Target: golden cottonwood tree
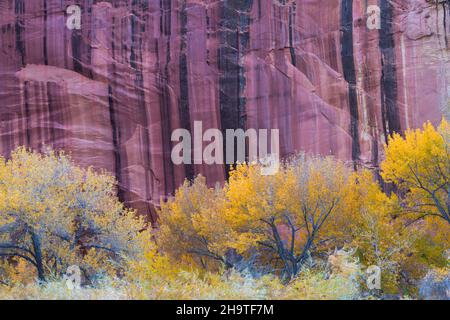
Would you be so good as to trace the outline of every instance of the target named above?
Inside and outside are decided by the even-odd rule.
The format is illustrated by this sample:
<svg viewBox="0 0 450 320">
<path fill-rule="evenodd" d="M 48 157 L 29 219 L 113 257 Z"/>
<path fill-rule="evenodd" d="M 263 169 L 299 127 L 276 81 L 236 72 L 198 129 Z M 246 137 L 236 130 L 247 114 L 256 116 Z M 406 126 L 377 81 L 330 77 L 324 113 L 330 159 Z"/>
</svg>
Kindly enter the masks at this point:
<svg viewBox="0 0 450 320">
<path fill-rule="evenodd" d="M 341 206 L 347 192 L 346 185 L 349 171 L 342 163 L 331 158 L 313 158 L 302 155 L 283 166 L 277 174 L 266 176 L 261 174 L 261 166 L 252 164 L 238 165 L 230 174 L 229 183 L 222 189 L 208 189 L 203 178 L 197 178 L 192 185 L 187 182 L 178 190 L 173 200 L 161 205 L 161 229 L 159 233 L 158 241 L 163 251 L 178 259 L 186 255 L 200 260 L 203 265 L 207 265 L 207 261 L 215 260 L 228 267 L 233 267 L 240 257 L 248 261 L 256 258 L 256 263 L 274 269 L 286 279 L 290 279 L 297 274 L 313 252 L 330 217 L 336 214 Z"/>
<path fill-rule="evenodd" d="M 224 240 L 223 238 L 226 228 L 222 215 L 225 198 L 225 194 L 221 188 L 207 188 L 205 177 L 199 176 L 191 183 L 187 181 L 178 189 L 174 197 L 166 203 L 162 202 L 159 216 L 160 227 L 158 240 L 158 244 L 162 250 L 178 260 L 182 259 L 195 260 L 205 267 L 220 264 L 228 264 L 225 255 L 226 251 L 221 244 Z"/>
<path fill-rule="evenodd" d="M 373 173 L 367 170 L 363 170 L 357 173 L 353 173 L 348 182 L 348 188 L 352 191 L 347 194 L 346 201 L 335 230 L 331 231 L 349 247 L 356 249 L 357 256 L 363 267 L 367 268 L 374 265 L 382 269 L 382 291 L 391 293 L 398 292 L 401 271 L 406 260 L 414 251 L 413 245 L 417 237 L 416 228 L 405 228 L 402 220 L 395 217 L 395 213 L 398 212 L 398 201 L 395 195 L 388 196 L 381 190 L 380 185 L 373 179 Z"/>
<path fill-rule="evenodd" d="M 408 130 L 402 138 L 398 133 L 389 139 L 389 144 L 385 146 L 386 160 L 381 163 L 382 177 L 388 182 L 395 183 L 399 189 L 400 208 L 394 211 L 399 215 L 397 222 L 403 224 L 403 230 L 408 231 L 415 240 L 410 249 L 414 254 L 403 260 L 404 275 L 406 273 L 417 280 L 425 275 L 430 268 L 448 267 L 448 253 L 450 249 L 450 125 L 444 118 L 437 129 L 430 123 L 426 123 L 422 129 Z"/>
<path fill-rule="evenodd" d="M 124 255 L 138 254 L 141 237 L 138 232 L 144 228 L 143 220 L 137 217 L 134 211 L 126 209 L 116 196 L 116 182 L 111 175 L 104 173 L 96 173 L 91 168 L 83 169 L 75 166 L 67 155 L 50 151 L 44 155 L 20 148 L 12 153 L 10 160 L 0 159 L 0 258 L 9 258 L 22 259 L 34 267 L 40 281 L 51 275 L 59 276 L 69 265 L 78 265 L 87 277 L 100 272 L 114 272 L 118 269 L 119 263 Z"/>
<path fill-rule="evenodd" d="M 407 212 L 414 214 L 416 220 L 431 216 L 438 217 L 450 223 L 450 124 L 444 119 L 437 130 L 429 123 L 425 124 L 422 130 L 408 130 L 403 137 L 395 133 L 389 140 L 389 144 L 385 147 L 386 159 L 381 165 L 383 180 L 394 183 L 406 194 L 403 205 Z"/>
<path fill-rule="evenodd" d="M 321 239 L 331 217 L 339 212 L 347 191 L 346 184 L 349 175 L 349 171 L 344 164 L 331 158 L 308 157 L 304 155 L 300 155 L 282 167 L 278 173 L 272 176 L 262 176 L 258 165 L 240 165 L 231 174 L 230 180 L 226 189 L 228 205 L 224 213 L 224 219 L 232 231 L 232 236 L 226 246 L 234 248 L 242 255 L 246 256 L 256 253 L 267 258 L 280 268 L 281 276 L 288 280 L 297 275 Z"/>
</svg>

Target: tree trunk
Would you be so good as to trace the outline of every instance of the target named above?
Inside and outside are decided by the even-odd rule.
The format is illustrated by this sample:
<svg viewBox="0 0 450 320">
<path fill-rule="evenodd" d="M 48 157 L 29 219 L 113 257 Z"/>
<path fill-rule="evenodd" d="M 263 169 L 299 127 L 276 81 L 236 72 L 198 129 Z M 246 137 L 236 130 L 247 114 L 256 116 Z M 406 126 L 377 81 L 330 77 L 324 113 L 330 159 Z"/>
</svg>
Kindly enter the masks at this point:
<svg viewBox="0 0 450 320">
<path fill-rule="evenodd" d="M 35 257 L 36 267 L 38 273 L 38 277 L 39 281 L 44 282 L 46 281 L 44 273 L 42 258 L 41 241 L 40 237 L 35 233 L 31 231 L 31 236 L 32 240 L 34 253 Z"/>
</svg>

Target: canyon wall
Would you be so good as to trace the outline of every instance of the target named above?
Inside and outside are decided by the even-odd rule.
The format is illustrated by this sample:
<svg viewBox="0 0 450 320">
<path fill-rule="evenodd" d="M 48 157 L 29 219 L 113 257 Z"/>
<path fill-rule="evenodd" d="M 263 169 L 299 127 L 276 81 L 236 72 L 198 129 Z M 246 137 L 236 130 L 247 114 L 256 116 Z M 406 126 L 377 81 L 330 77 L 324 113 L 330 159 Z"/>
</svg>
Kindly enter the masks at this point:
<svg viewBox="0 0 450 320">
<path fill-rule="evenodd" d="M 226 180 L 226 168 L 221 165 L 174 165 L 171 161 L 171 134 L 177 127 L 191 130 L 194 121 L 202 121 L 204 130 L 211 128 L 227 129 L 231 128 L 280 129 L 282 155 L 287 156 L 300 150 L 325 155 L 332 154 L 346 161 L 375 168 L 382 157 L 382 147 L 390 133 L 421 126 L 425 121 L 439 122 L 443 114 L 449 115 L 450 77 L 449 47 L 450 35 L 450 1 L 398 0 L 112 0 L 0 0 L 0 153 L 7 157 L 16 146 L 24 145 L 40 150 L 46 146 L 68 151 L 77 163 L 106 169 L 118 177 L 120 198 L 154 219 L 154 205 L 159 203 L 161 197 L 172 194 L 184 179 L 203 174 L 211 185 Z M 66 25 L 68 17 L 65 9 L 74 3 L 81 7 L 81 29 L 70 30 Z M 367 7 L 377 5 L 381 9 L 380 28 L 367 28 Z"/>
</svg>

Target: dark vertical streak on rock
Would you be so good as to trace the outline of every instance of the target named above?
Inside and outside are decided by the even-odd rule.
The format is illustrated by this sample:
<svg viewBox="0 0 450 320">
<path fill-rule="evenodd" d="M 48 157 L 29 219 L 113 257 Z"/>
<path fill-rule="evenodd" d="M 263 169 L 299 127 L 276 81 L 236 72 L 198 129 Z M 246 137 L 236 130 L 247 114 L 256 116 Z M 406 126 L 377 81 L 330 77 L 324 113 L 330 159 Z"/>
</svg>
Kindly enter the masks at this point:
<svg viewBox="0 0 450 320">
<path fill-rule="evenodd" d="M 92 10 L 93 2 L 94 1 L 90 0 L 88 2 L 88 7 L 87 11 L 88 11 L 89 26 L 87 34 L 87 38 L 89 39 L 88 43 L 84 46 L 87 51 L 86 56 L 87 54 L 87 64 L 89 67 L 87 71 L 88 72 L 87 76 L 91 79 L 95 78 L 94 77 L 93 73 L 92 54 L 92 41 L 94 41 L 92 34 L 93 34 L 93 29 L 94 27 L 92 19 Z"/>
<path fill-rule="evenodd" d="M 379 146 L 378 143 L 379 145 L 378 139 L 373 139 L 372 144 L 372 164 L 375 166 L 377 166 L 379 162 L 379 149 L 378 151 Z"/>
<path fill-rule="evenodd" d="M 173 164 L 171 160 L 171 132 L 170 134 L 171 124 L 169 112 L 170 106 L 170 100 L 169 83 L 170 73 L 169 66 L 171 62 L 171 24 L 172 0 L 160 0 L 160 14 L 161 12 L 160 23 L 161 31 L 166 42 L 166 48 L 165 52 L 166 54 L 164 66 L 161 71 L 161 77 L 159 78 L 160 98 L 161 133 L 163 150 L 163 166 L 164 188 L 164 193 L 167 195 L 173 194 L 175 188 L 175 184 L 173 171 Z"/>
<path fill-rule="evenodd" d="M 262 15 L 262 13 L 261 0 L 258 0 L 258 18 L 261 19 Z"/>
<path fill-rule="evenodd" d="M 43 0 L 44 4 L 44 31 L 43 44 L 44 60 L 44 64 L 47 65 L 48 65 L 48 61 L 47 36 L 47 14 L 48 16 L 47 0 Z"/>
<path fill-rule="evenodd" d="M 357 96 L 356 87 L 356 76 L 353 47 L 353 0 L 343 0 L 341 8 L 341 27 L 342 31 L 341 46 L 341 54 L 344 77 L 348 83 L 349 89 L 349 105 L 351 120 L 351 125 L 350 130 L 352 138 L 352 158 L 355 162 L 359 160 L 360 155 L 359 132 L 358 126 L 359 124 L 359 117 Z"/>
<path fill-rule="evenodd" d="M 114 92 L 113 87 L 110 82 L 108 85 L 108 104 L 111 127 L 112 140 L 113 146 L 114 160 L 115 176 L 117 180 L 118 184 L 117 195 L 120 201 L 126 201 L 125 192 L 123 189 L 122 167 L 121 146 L 121 136 L 120 123 L 117 112 L 115 108 L 114 99 Z M 112 74 L 111 79 L 116 79 L 116 69 L 115 60 L 116 62 L 115 52 L 116 48 L 115 43 L 115 19 L 113 16 L 112 21 L 112 39 L 111 43 L 112 61 L 110 73 Z"/>
<path fill-rule="evenodd" d="M 445 43 L 447 49 L 448 47 L 448 40 L 447 21 L 447 14 L 449 14 L 450 16 L 450 0 L 448 0 L 442 3 L 443 11 L 443 19 L 444 31 Z M 449 7 L 447 13 L 447 6 Z"/>
<path fill-rule="evenodd" d="M 81 31 L 79 30 L 72 30 L 71 45 L 72 43 L 72 52 L 73 68 L 75 72 L 82 74 L 83 68 L 82 69 L 81 58 L 81 48 L 82 38 Z"/>
<path fill-rule="evenodd" d="M 15 27 L 16 45 L 16 49 L 20 58 L 20 62 L 21 66 L 25 66 L 25 45 L 23 40 L 24 24 L 23 16 L 25 12 L 25 5 L 24 0 L 16 0 L 15 3 L 15 12 L 16 18 Z"/>
<path fill-rule="evenodd" d="M 386 144 L 388 141 L 388 137 L 395 132 L 401 132 L 401 128 L 397 103 L 397 84 L 395 58 L 395 44 L 393 32 L 393 8 L 391 2 L 388 0 L 380 0 L 381 18 L 381 28 L 379 31 L 379 42 L 381 53 L 382 76 L 381 79 L 381 107 L 384 135 L 385 133 Z"/>
<path fill-rule="evenodd" d="M 184 0 L 180 11 L 181 29 L 181 34 L 180 55 L 179 62 L 180 66 L 179 70 L 180 84 L 180 90 L 179 111 L 180 115 L 181 127 L 186 130 L 191 131 L 191 124 L 189 108 L 189 89 L 188 74 L 187 61 L 186 46 L 187 23 L 186 2 Z M 191 164 L 185 164 L 185 174 L 187 179 L 191 181 L 194 179 L 195 172 L 194 171 L 194 166 Z"/>
<path fill-rule="evenodd" d="M 448 6 L 447 11 L 448 11 L 447 14 L 450 15 L 450 0 L 447 0 L 446 2 L 447 8 Z"/>
<path fill-rule="evenodd" d="M 67 69 L 68 69 L 68 64 L 69 58 L 67 53 L 68 51 L 68 38 L 66 25 L 64 25 L 64 33 L 63 31 L 64 42 L 63 47 L 64 45 L 64 68 Z"/>
<path fill-rule="evenodd" d="M 171 5 L 171 0 L 160 0 L 160 13 L 161 11 L 160 20 L 160 25 L 161 33 L 165 35 L 166 36 L 170 36 L 171 34 Z"/>
<path fill-rule="evenodd" d="M 126 200 L 125 199 L 123 190 L 121 187 L 121 167 L 120 144 L 120 130 L 118 130 L 118 123 L 116 113 L 114 106 L 113 93 L 111 85 L 108 85 L 108 103 L 110 119 L 111 126 L 112 132 L 112 137 L 115 166 L 115 175 L 118 182 L 119 187 L 117 191 L 118 198 L 122 201 Z"/>
<path fill-rule="evenodd" d="M 23 85 L 24 95 L 24 102 L 26 129 L 25 133 L 26 135 L 26 146 L 29 147 L 30 147 L 31 142 L 30 123 L 30 115 L 29 104 L 28 85 L 28 81 L 25 81 Z"/>
<path fill-rule="evenodd" d="M 293 66 L 296 66 L 296 59 L 294 43 L 293 38 L 293 25 L 295 25 L 293 17 L 295 17 L 296 4 L 295 1 L 291 7 L 289 7 L 289 23 L 288 21 L 289 27 L 289 46 L 291 58 L 291 62 Z"/>
<path fill-rule="evenodd" d="M 160 106 L 161 121 L 161 125 L 163 149 L 163 155 L 164 177 L 165 194 L 168 195 L 174 192 L 175 185 L 173 171 L 173 164 L 171 160 L 171 143 L 170 139 L 171 135 L 170 132 L 171 124 L 169 112 L 170 104 L 170 96 L 168 88 L 168 65 L 165 68 L 162 86 L 162 100 Z M 170 44 L 168 47 L 170 53 Z M 169 179 L 171 179 L 169 184 Z"/>
<path fill-rule="evenodd" d="M 224 0 L 222 6 L 220 25 L 220 45 L 218 51 L 218 67 L 220 72 L 219 89 L 219 100 L 222 130 L 232 129 L 245 128 L 245 98 L 241 97 L 245 84 L 244 69 L 240 64 L 240 59 L 245 49 L 248 48 L 249 36 L 250 11 L 253 4 L 253 0 L 244 0 L 240 1 Z M 228 177 L 229 166 L 225 166 L 226 174 Z M 226 154 L 226 149 L 223 153 Z"/>
<path fill-rule="evenodd" d="M 93 41 L 92 37 L 93 31 L 92 16 L 92 12 L 93 0 L 85 0 L 82 9 L 82 23 L 81 30 L 72 29 L 71 42 L 72 46 L 72 50 L 73 70 L 93 80 L 92 57 L 92 49 L 91 42 Z"/>
</svg>

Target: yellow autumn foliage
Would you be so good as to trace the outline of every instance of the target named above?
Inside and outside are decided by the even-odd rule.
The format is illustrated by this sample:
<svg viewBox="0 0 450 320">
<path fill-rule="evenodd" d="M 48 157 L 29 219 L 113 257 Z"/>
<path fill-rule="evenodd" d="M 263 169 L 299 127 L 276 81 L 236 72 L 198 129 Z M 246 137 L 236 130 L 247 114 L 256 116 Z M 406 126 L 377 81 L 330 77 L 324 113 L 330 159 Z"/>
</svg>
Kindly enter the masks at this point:
<svg viewBox="0 0 450 320">
<path fill-rule="evenodd" d="M 92 277 L 102 273 L 113 275 L 117 273 L 124 256 L 132 256 L 141 254 L 138 232 L 145 228 L 144 221 L 136 215 L 135 211 L 126 209 L 116 196 L 116 182 L 112 176 L 104 172 L 97 172 L 90 168 L 85 169 L 75 166 L 67 155 L 50 151 L 43 154 L 20 148 L 12 152 L 10 160 L 0 159 L 0 258 L 10 263 L 27 263 L 29 269 L 34 271 L 36 276 L 42 281 L 50 277 L 58 277 L 65 273 L 68 266 L 75 265 L 80 267 L 87 281 Z"/>
<path fill-rule="evenodd" d="M 386 159 L 381 163 L 380 174 L 392 192 L 386 193 L 376 179 L 378 172 L 353 167 L 334 158 L 300 154 L 281 163 L 279 171 L 272 175 L 265 175 L 260 164 L 240 164 L 231 170 L 228 181 L 222 186 L 210 187 L 203 176 L 185 182 L 167 202 L 162 202 L 159 212 L 158 228 L 152 229 L 132 210 L 126 208 L 116 197 L 116 181 L 109 173 L 76 167 L 66 154 L 51 151 L 41 154 L 20 148 L 14 152 L 9 160 L 0 159 L 0 298 L 22 297 L 25 293 L 32 298 L 145 299 L 335 299 L 378 298 L 388 294 L 417 297 L 437 292 L 434 283 L 439 280 L 438 288 L 449 278 L 448 256 L 450 252 L 449 193 L 450 160 L 449 153 L 450 125 L 444 119 L 438 129 L 427 123 L 423 128 L 393 135 L 385 149 Z M 69 265 L 80 265 L 85 279 L 84 286 L 78 292 L 68 292 L 61 277 Z M 381 289 L 367 289 L 367 271 L 371 265 L 381 268 Z M 48 281 L 40 283 L 33 282 L 37 278 Z"/>
<path fill-rule="evenodd" d="M 450 125 L 444 118 L 437 129 L 430 123 L 426 123 L 422 129 L 410 130 L 406 131 L 403 138 L 400 134 L 395 134 L 389 139 L 389 143 L 385 148 L 386 158 L 381 165 L 382 175 L 385 181 L 395 183 L 406 195 L 404 205 L 405 209 L 417 219 L 433 216 L 443 219 L 446 223 L 450 224 L 450 204 L 449 200 L 450 186 Z"/>
</svg>

